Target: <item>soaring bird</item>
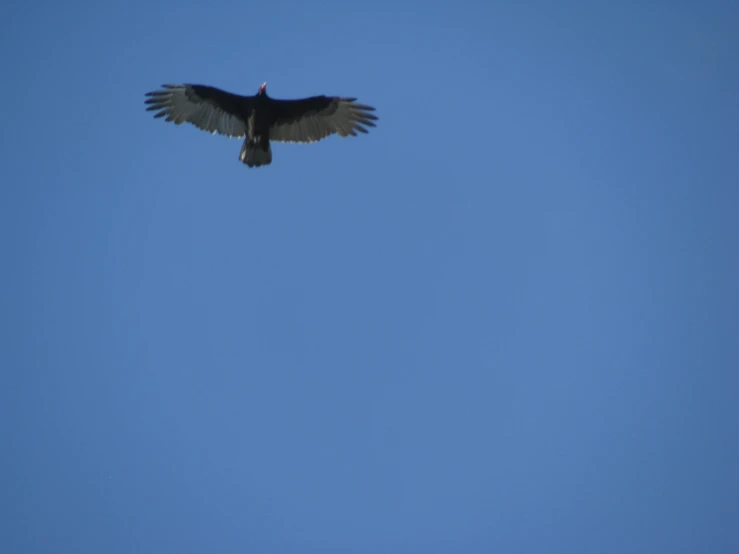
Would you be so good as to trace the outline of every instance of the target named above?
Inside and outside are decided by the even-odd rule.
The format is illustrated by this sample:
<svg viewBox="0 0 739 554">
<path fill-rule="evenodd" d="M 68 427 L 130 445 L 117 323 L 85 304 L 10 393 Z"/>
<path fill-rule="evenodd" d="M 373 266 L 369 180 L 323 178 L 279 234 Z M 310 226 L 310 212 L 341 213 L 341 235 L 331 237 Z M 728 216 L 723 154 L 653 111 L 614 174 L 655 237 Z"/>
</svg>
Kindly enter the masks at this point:
<svg viewBox="0 0 739 554">
<path fill-rule="evenodd" d="M 371 113 L 376 108 L 356 103 L 357 98 L 320 96 L 291 100 L 282 100 L 269 97 L 264 82 L 255 96 L 241 96 L 210 86 L 195 84 L 165 85 L 159 90 L 146 93 L 147 111 L 156 111 L 155 118 L 164 117 L 178 125 L 187 122 L 205 131 L 237 138 L 245 137 L 238 159 L 249 167 L 257 167 L 270 164 L 272 160 L 270 141 L 306 143 L 315 142 L 335 133 L 342 137 L 368 132 L 367 127 L 375 127 L 376 116 Z"/>
</svg>

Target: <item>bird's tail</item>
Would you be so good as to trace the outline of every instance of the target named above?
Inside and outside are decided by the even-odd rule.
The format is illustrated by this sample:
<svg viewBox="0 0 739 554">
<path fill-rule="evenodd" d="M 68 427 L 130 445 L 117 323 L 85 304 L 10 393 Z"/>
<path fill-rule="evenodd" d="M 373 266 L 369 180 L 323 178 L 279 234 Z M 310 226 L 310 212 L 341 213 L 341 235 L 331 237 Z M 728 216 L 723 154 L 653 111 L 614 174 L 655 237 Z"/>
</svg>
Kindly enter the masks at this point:
<svg viewBox="0 0 739 554">
<path fill-rule="evenodd" d="M 242 146 L 239 157 L 240 161 L 250 167 L 257 167 L 270 164 L 272 160 L 272 155 L 270 143 L 268 139 L 261 139 L 259 136 L 254 138 L 246 138 Z"/>
</svg>

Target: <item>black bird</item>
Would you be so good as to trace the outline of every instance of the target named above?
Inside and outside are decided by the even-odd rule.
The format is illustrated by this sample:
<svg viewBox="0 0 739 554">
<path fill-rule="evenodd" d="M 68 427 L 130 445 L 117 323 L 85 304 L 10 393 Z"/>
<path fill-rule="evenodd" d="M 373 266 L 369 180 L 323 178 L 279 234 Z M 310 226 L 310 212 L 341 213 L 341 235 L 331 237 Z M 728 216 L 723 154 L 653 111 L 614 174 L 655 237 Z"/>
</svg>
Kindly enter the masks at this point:
<svg viewBox="0 0 739 554">
<path fill-rule="evenodd" d="M 357 132 L 368 133 L 367 127 L 375 127 L 376 116 L 371 113 L 376 108 L 355 103 L 356 98 L 317 96 L 293 100 L 282 100 L 269 98 L 264 82 L 255 96 L 243 96 L 230 93 L 214 87 L 194 84 L 162 85 L 162 89 L 147 93 L 147 111 L 157 111 L 155 118 L 167 116 L 165 120 L 180 124 L 188 122 L 205 131 L 238 138 L 245 137 L 238 159 L 250 167 L 268 165 L 272 160 L 270 141 L 307 143 L 318 141 L 334 133 L 343 137 L 356 136 Z"/>
</svg>

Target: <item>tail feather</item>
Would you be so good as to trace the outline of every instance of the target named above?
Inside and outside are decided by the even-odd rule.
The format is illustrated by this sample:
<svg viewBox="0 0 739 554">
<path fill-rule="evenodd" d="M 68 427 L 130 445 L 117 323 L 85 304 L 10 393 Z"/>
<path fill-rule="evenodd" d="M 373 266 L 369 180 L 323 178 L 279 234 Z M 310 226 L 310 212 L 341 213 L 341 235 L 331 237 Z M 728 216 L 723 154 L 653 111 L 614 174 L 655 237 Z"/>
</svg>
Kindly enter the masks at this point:
<svg viewBox="0 0 739 554">
<path fill-rule="evenodd" d="M 252 139 L 247 138 L 243 144 L 239 156 L 240 161 L 250 167 L 259 167 L 263 165 L 269 165 L 272 160 L 271 146 L 269 140 L 261 140 L 257 137 Z"/>
</svg>

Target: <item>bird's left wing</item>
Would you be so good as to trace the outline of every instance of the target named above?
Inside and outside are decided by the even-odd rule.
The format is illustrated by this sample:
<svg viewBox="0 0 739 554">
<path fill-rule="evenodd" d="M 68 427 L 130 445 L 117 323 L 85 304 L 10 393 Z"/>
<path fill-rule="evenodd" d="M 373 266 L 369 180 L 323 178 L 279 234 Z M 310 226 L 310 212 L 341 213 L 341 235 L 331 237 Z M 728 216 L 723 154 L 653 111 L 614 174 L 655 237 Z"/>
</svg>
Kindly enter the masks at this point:
<svg viewBox="0 0 739 554">
<path fill-rule="evenodd" d="M 274 141 L 289 142 L 315 142 L 335 133 L 341 136 L 356 136 L 356 131 L 367 133 L 366 127 L 375 127 L 376 116 L 371 113 L 376 108 L 356 103 L 354 98 L 315 96 L 298 100 L 286 100 L 270 99 L 270 139 Z"/>
<path fill-rule="evenodd" d="M 145 94 L 150 98 L 144 102 L 149 105 L 147 111 L 158 111 L 154 117 L 166 117 L 165 121 L 171 121 L 178 125 L 183 123 L 188 122 L 205 131 L 221 134 L 230 137 L 243 137 L 246 133 L 246 122 L 243 116 L 249 112 L 250 98 L 230 93 L 214 87 L 192 84 L 163 85 L 162 89 Z"/>
</svg>

